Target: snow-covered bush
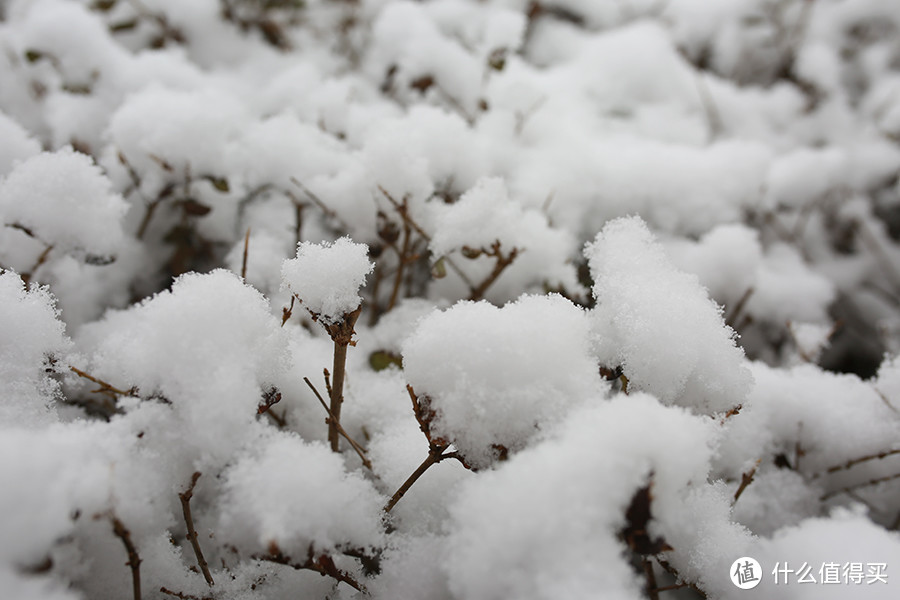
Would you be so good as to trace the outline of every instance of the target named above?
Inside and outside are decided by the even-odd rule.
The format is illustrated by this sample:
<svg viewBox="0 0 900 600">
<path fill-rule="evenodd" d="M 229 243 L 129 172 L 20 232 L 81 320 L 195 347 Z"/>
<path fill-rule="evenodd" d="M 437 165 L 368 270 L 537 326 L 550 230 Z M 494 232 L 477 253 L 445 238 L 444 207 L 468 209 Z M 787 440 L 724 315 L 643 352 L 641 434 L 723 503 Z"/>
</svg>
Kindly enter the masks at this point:
<svg viewBox="0 0 900 600">
<path fill-rule="evenodd" d="M 616 0 L 0 0 L 0 572 L 0 598 L 162 600 L 620 598 L 896 598 L 900 550 L 900 4 L 881 0 Z"/>
</svg>

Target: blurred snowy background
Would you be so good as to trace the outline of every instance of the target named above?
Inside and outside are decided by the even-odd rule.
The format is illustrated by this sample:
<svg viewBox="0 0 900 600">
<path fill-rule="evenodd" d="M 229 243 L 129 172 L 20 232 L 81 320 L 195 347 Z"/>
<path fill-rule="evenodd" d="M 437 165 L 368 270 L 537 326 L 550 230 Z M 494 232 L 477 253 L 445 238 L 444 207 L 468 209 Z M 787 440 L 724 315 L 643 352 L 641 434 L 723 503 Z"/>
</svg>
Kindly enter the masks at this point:
<svg viewBox="0 0 900 600">
<path fill-rule="evenodd" d="M 0 596 L 26 600 L 130 597 L 233 600 L 294 598 L 469 599 L 648 598 L 896 598 L 900 579 L 900 110 L 900 1 L 885 0 L 0 0 Z M 328 416 L 304 377 L 325 396 L 344 395 L 340 452 L 329 449 Z M 763 566 L 753 591 L 734 586 L 732 562 L 750 555 Z M 338 328 L 356 326 L 344 373 L 337 373 Z"/>
</svg>

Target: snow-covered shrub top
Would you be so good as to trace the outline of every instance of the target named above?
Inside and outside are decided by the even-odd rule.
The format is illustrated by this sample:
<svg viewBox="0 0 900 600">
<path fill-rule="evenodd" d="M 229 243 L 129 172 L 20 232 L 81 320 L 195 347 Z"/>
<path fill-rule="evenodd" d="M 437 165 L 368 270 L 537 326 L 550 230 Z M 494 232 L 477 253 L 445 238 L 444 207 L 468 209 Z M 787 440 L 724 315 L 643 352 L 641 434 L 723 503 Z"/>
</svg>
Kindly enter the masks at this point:
<svg viewBox="0 0 900 600">
<path fill-rule="evenodd" d="M 55 369 L 50 360 L 61 359 L 70 349 L 71 343 L 65 334 L 65 326 L 58 318 L 54 299 L 46 288 L 34 288 L 27 290 L 17 274 L 3 271 L 0 275 L 0 304 L 4 308 L 0 313 L 0 423 L 7 425 L 29 426 L 33 424 L 50 422 L 54 420 L 47 407 L 54 399 L 58 389 L 58 383 L 49 376 Z"/>
<path fill-rule="evenodd" d="M 284 261 L 282 268 L 282 286 L 296 295 L 306 309 L 318 316 L 326 323 L 336 322 L 359 307 L 362 300 L 358 290 L 365 284 L 366 276 L 375 268 L 368 258 L 368 247 L 344 237 L 332 243 L 317 244 L 305 242 L 298 245 L 296 257 Z"/>
<path fill-rule="evenodd" d="M 98 255 L 110 255 L 118 250 L 123 240 L 122 219 L 127 207 L 120 194 L 113 190 L 111 183 L 89 157 L 68 148 L 55 152 L 44 152 L 19 163 L 0 183 L 0 218 L 5 225 L 19 225 L 28 229 L 45 244 L 67 250 L 79 250 Z"/>
<path fill-rule="evenodd" d="M 620 366 L 634 387 L 652 393 L 665 402 L 677 402 L 701 412 L 725 411 L 740 403 L 750 389 L 751 377 L 743 361 L 743 353 L 735 344 L 733 331 L 724 324 L 720 308 L 710 299 L 695 277 L 677 270 L 641 220 L 637 217 L 618 219 L 607 224 L 585 251 L 594 279 L 593 293 L 598 303 L 592 314 L 596 351 L 601 362 L 612 367 Z"/>
<path fill-rule="evenodd" d="M 104 319 L 85 327 L 80 333 L 80 342 L 90 349 L 91 369 L 104 379 L 125 390 L 134 386 L 143 397 L 159 396 L 171 404 L 192 434 L 185 442 L 206 458 L 219 460 L 254 434 L 252 425 L 262 393 L 286 366 L 286 341 L 277 321 L 269 311 L 267 302 L 257 291 L 243 284 L 237 276 L 222 269 L 207 274 L 188 274 L 175 281 L 171 289 L 125 311 L 108 313 Z"/>
<path fill-rule="evenodd" d="M 5 175 L 11 171 L 15 163 L 40 153 L 40 145 L 21 125 L 4 113 L 0 112 L 0 137 L 4 142 L 0 149 L 0 176 Z"/>
<path fill-rule="evenodd" d="M 404 373 L 416 393 L 430 397 L 430 406 L 438 414 L 432 431 L 456 445 L 461 454 L 474 466 L 485 466 L 491 463 L 502 447 L 510 451 L 519 450 L 549 424 L 558 421 L 572 407 L 600 393 L 601 387 L 596 365 L 590 354 L 589 335 L 590 323 L 583 310 L 564 298 L 552 296 L 524 296 L 515 302 L 498 308 L 486 302 L 464 302 L 424 318 L 403 346 Z"/>
<path fill-rule="evenodd" d="M 340 547 L 360 549 L 376 547 L 382 543 L 384 534 L 380 515 L 383 499 L 370 483 L 359 474 L 346 471 L 341 457 L 322 444 L 308 443 L 294 435 L 274 435 L 257 442 L 254 448 L 226 471 L 220 531 L 225 538 L 265 554 L 272 544 L 287 555 L 305 556 L 307 551 L 324 552 Z"/>
<path fill-rule="evenodd" d="M 684 498 L 690 485 L 703 484 L 710 453 L 711 427 L 680 409 L 663 407 L 649 395 L 636 394 L 573 410 L 547 441 L 512 458 L 507 466 L 464 484 L 459 498 L 451 505 L 452 521 L 449 562 L 445 567 L 455 598 L 496 598 L 506 595 L 523 599 L 586 598 L 598 594 L 605 597 L 639 597 L 641 583 L 623 556 L 624 545 L 617 536 L 626 526 L 625 513 L 635 493 L 652 481 L 651 513 L 667 517 L 651 534 L 668 538 L 667 525 L 688 517 Z M 548 538 L 547 530 L 559 533 Z"/>
</svg>

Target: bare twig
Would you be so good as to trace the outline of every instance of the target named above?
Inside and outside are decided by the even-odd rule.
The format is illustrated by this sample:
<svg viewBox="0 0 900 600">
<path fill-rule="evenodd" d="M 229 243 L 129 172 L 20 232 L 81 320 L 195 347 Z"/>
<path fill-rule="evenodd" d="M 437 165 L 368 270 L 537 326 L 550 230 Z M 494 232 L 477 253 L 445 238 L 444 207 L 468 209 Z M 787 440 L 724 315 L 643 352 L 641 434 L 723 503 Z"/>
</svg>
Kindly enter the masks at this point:
<svg viewBox="0 0 900 600">
<path fill-rule="evenodd" d="M 74 366 L 70 366 L 69 369 L 74 373 L 80 377 L 88 380 L 100 386 L 99 388 L 92 391 L 96 393 L 103 393 L 115 396 L 115 395 L 128 396 L 134 394 L 134 387 L 130 390 L 122 390 L 113 386 L 110 384 L 93 376 L 86 372 L 81 370 Z"/>
<path fill-rule="evenodd" d="M 384 508 L 384 512 L 389 513 L 399 501 L 408 491 L 411 487 L 430 467 L 439 462 L 444 458 L 443 453 L 446 447 L 433 447 L 429 452 L 425 460 L 419 466 L 395 492 Z"/>
<path fill-rule="evenodd" d="M 856 489 L 875 485 L 896 479 L 900 479 L 900 473 L 896 473 L 891 475 L 873 479 L 828 492 L 824 494 L 820 497 L 820 500 L 824 501 L 832 497 L 842 493 L 848 493 Z"/>
<path fill-rule="evenodd" d="M 725 325 L 734 329 L 735 324 L 745 307 L 748 301 L 755 291 L 755 288 L 751 286 L 744 292 L 729 314 L 725 321 Z"/>
<path fill-rule="evenodd" d="M 406 265 L 409 258 L 409 253 L 412 230 L 407 220 L 403 219 L 403 236 L 402 247 L 398 255 L 398 265 L 390 298 L 385 313 L 393 309 L 397 301 Z M 406 209 L 406 199 L 403 202 L 404 212 Z"/>
<path fill-rule="evenodd" d="M 54 247 L 53 245 L 48 244 L 29 271 L 29 272 L 21 274 L 20 276 L 25 284 L 28 285 L 31 279 L 38 269 L 45 263 Z"/>
<path fill-rule="evenodd" d="M 695 75 L 696 85 L 707 120 L 709 131 L 709 141 L 714 141 L 724 132 L 724 125 L 719 111 L 715 101 L 709 89 L 702 73 L 698 71 Z"/>
<path fill-rule="evenodd" d="M 147 205 L 144 216 L 136 233 L 137 240 L 141 240 L 145 234 L 147 229 L 158 206 L 164 198 L 161 196 L 149 202 Z"/>
<path fill-rule="evenodd" d="M 361 306 L 350 313 L 346 313 L 341 321 L 325 326 L 333 341 L 334 346 L 333 369 L 333 386 L 330 394 L 331 404 L 330 409 L 331 421 L 329 425 L 329 441 L 334 452 L 339 452 L 339 443 L 340 435 L 338 429 L 340 425 L 341 408 L 343 401 L 343 389 L 345 378 L 346 359 L 348 346 L 354 343 L 352 339 L 355 324 L 361 312 Z"/>
<path fill-rule="evenodd" d="M 649 557 L 645 556 L 641 559 L 647 582 L 646 588 L 648 596 L 650 600 L 659 600 L 659 589 L 657 585 L 656 579 L 652 562 L 650 561 Z"/>
<path fill-rule="evenodd" d="M 817 473 L 812 476 L 812 480 L 820 477 L 824 474 L 829 474 L 848 469 L 858 464 L 869 461 L 882 459 L 891 456 L 900 454 L 900 448 L 890 450 L 859 457 L 855 459 L 849 460 L 845 463 L 830 467 L 823 472 L 825 473 Z"/>
<path fill-rule="evenodd" d="M 201 597 L 193 595 L 175 591 L 169 589 L 164 586 L 162 586 L 159 591 L 164 594 L 184 600 L 213 600 L 212 596 L 207 596 Z"/>
<path fill-rule="evenodd" d="M 893 285 L 895 290 L 900 290 L 900 271 L 882 245 L 879 238 L 866 222 L 860 219 L 856 221 L 858 230 L 862 233 L 861 238 L 874 254 L 877 261 L 881 263 L 884 271 Z"/>
<path fill-rule="evenodd" d="M 248 227 L 244 239 L 244 244 L 242 261 L 241 276 L 242 280 L 246 280 L 247 266 L 248 262 L 249 248 L 249 242 L 251 229 L 252 228 Z"/>
<path fill-rule="evenodd" d="M 282 308 L 282 321 L 281 326 L 283 327 L 285 323 L 289 320 L 292 315 L 292 313 L 295 301 L 295 296 L 292 294 L 291 299 L 290 306 Z"/>
<path fill-rule="evenodd" d="M 415 416 L 424 435 L 429 445 L 428 456 L 392 496 L 384 508 L 384 512 L 389 513 L 417 480 L 432 466 L 444 460 L 451 459 L 458 460 L 466 469 L 471 468 L 457 452 L 446 452 L 450 445 L 445 439 L 433 437 L 430 428 L 430 424 L 435 415 L 428 405 L 420 403 L 416 394 L 411 385 L 407 385 L 407 390 L 412 402 Z"/>
<path fill-rule="evenodd" d="M 295 185 L 327 216 L 337 222 L 340 226 L 346 230 L 350 229 L 340 216 L 334 210 L 327 206 L 323 200 L 313 192 L 299 180 L 291 176 L 290 181 Z M 291 197 L 295 204 L 303 204 L 300 200 L 293 195 L 289 190 L 287 193 Z"/>
<path fill-rule="evenodd" d="M 133 595 L 134 600 L 142 600 L 141 589 L 140 568 L 141 560 L 137 550 L 131 538 L 131 534 L 119 518 L 111 514 L 111 519 L 114 533 L 122 542 L 126 550 L 129 561 L 125 564 L 131 568 Z"/>
<path fill-rule="evenodd" d="M 200 471 L 193 473 L 189 487 L 185 492 L 179 493 L 184 518 L 187 529 L 187 538 L 190 542 L 197 560 L 198 565 L 208 585 L 213 587 L 214 581 L 211 575 L 207 561 L 204 557 L 200 546 L 197 532 L 194 525 L 190 506 L 190 502 L 196 485 L 201 475 Z"/>
<path fill-rule="evenodd" d="M 753 481 L 761 459 L 758 459 L 752 468 L 748 471 L 742 474 L 740 484 L 734 495 L 732 502 L 733 507 L 745 490 Z"/>
<path fill-rule="evenodd" d="M 370 470 L 373 468 L 371 463 L 365 454 L 364 450 L 346 431 L 335 419 L 330 409 L 316 388 L 308 378 L 304 377 L 304 381 L 311 390 L 322 406 L 326 411 L 328 415 L 328 421 L 329 425 L 335 423 L 339 434 L 342 435 L 356 452 L 365 466 Z"/>
<path fill-rule="evenodd" d="M 655 558 L 662 568 L 675 577 L 677 581 L 681 583 L 681 587 L 688 587 L 705 599 L 708 598 L 707 594 L 701 589 L 694 584 L 683 580 L 683 579 L 676 569 L 666 560 L 656 556 Z"/>
<path fill-rule="evenodd" d="M 310 550 L 310 555 L 304 563 L 295 562 L 289 557 L 283 555 L 276 545 L 272 544 L 269 550 L 269 554 L 256 557 L 257 559 L 288 566 L 296 570 L 311 570 L 319 573 L 324 576 L 329 576 L 339 582 L 345 583 L 357 590 L 367 594 L 367 589 L 348 573 L 337 568 L 332 558 L 326 554 L 315 556 Z"/>
<path fill-rule="evenodd" d="M 401 203 L 396 200 L 387 190 L 378 184 L 378 189 L 382 194 L 392 205 L 404 221 L 424 239 L 429 243 L 432 239 L 411 216 Z M 448 257 L 444 257 L 445 261 L 471 290 L 474 288 L 474 284 L 461 268 Z"/>
<path fill-rule="evenodd" d="M 498 278 L 502 273 L 517 257 L 519 252 L 519 248 L 513 248 L 508 254 L 504 255 L 501 248 L 501 244 L 498 240 L 493 243 L 490 251 L 485 253 L 489 256 L 494 256 L 496 261 L 493 269 L 489 275 L 479 284 L 472 290 L 468 299 L 473 301 L 481 299 L 487 290 Z"/>
</svg>

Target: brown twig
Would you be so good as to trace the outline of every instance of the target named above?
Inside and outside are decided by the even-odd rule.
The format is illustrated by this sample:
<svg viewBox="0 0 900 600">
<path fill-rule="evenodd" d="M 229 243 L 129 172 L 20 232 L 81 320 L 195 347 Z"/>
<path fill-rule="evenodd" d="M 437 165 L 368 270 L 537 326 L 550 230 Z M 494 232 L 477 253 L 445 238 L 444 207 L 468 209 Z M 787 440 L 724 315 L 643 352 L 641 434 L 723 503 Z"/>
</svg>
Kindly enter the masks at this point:
<svg viewBox="0 0 900 600">
<path fill-rule="evenodd" d="M 291 298 L 290 306 L 282 308 L 282 321 L 281 326 L 283 327 L 285 323 L 289 320 L 292 315 L 293 310 L 295 301 L 295 296 L 293 294 Z"/>
<path fill-rule="evenodd" d="M 514 248 L 506 255 L 503 254 L 499 240 L 493 243 L 490 250 L 484 254 L 495 257 L 496 262 L 492 271 L 481 283 L 472 290 L 468 299 L 473 301 L 481 299 L 487 290 L 499 277 L 502 273 L 515 259 L 519 252 L 519 248 Z"/>
<path fill-rule="evenodd" d="M 329 576 L 339 582 L 346 583 L 358 591 L 367 593 L 366 588 L 358 582 L 348 573 L 337 568 L 332 558 L 326 554 L 315 556 L 310 550 L 310 555 L 304 563 L 295 562 L 289 557 L 282 554 L 275 544 L 271 544 L 268 555 L 255 557 L 262 560 L 288 566 L 296 570 L 311 570 L 319 573 L 324 576 Z"/>
<path fill-rule="evenodd" d="M 408 221 L 403 219 L 403 237 L 402 246 L 398 255 L 398 266 L 396 271 L 392 290 L 387 307 L 384 312 L 388 312 L 392 310 L 396 304 L 404 274 L 404 270 L 409 259 L 409 253 L 412 229 L 409 225 Z M 404 211 L 406 210 L 406 200 L 404 199 L 403 203 Z"/>
<path fill-rule="evenodd" d="M 709 129 L 709 142 L 715 141 L 724 131 L 724 125 L 721 114 L 702 73 L 697 70 L 695 77 L 696 87 L 706 116 Z"/>
<path fill-rule="evenodd" d="M 242 280 L 246 280 L 247 266 L 248 262 L 249 248 L 249 242 L 251 229 L 252 228 L 248 227 L 244 239 L 244 244 L 242 261 L 241 276 Z"/>
<path fill-rule="evenodd" d="M 190 506 L 190 502 L 196 485 L 201 475 L 200 471 L 193 473 L 189 487 L 185 492 L 179 493 L 184 518 L 187 529 L 187 538 L 190 542 L 197 560 L 198 565 L 208 585 L 211 587 L 215 584 L 210 572 L 208 564 L 204 557 L 200 546 L 197 532 L 194 525 Z"/>
<path fill-rule="evenodd" d="M 328 424 L 336 423 L 337 429 L 340 435 L 342 435 L 356 452 L 365 466 L 370 470 L 373 468 L 371 463 L 365 454 L 364 450 L 346 431 L 335 419 L 330 409 L 316 388 L 308 378 L 304 377 L 304 381 L 314 394 L 322 406 L 326 411 L 328 415 Z"/>
<path fill-rule="evenodd" d="M 896 473 L 891 475 L 873 479 L 863 482 L 825 493 L 820 498 L 820 500 L 824 501 L 836 495 L 843 493 L 848 493 L 856 489 L 875 485 L 896 479 L 900 479 L 900 473 Z"/>
<path fill-rule="evenodd" d="M 755 288 L 751 286 L 745 291 L 728 316 L 725 321 L 725 325 L 734 329 L 734 326 L 742 312 L 746 304 L 755 291 Z"/>
<path fill-rule="evenodd" d="M 444 458 L 443 451 L 447 448 L 438 446 L 430 449 L 426 458 L 398 489 L 397 489 L 383 509 L 385 513 L 389 513 L 399 501 L 408 491 L 412 486 L 430 467 L 439 462 Z"/>
<path fill-rule="evenodd" d="M 325 202 L 295 177 L 291 177 L 290 181 L 295 185 L 328 217 L 340 224 L 342 228 L 348 230 L 350 229 L 340 216 L 332 209 L 325 204 Z M 295 204 L 303 204 L 288 189 L 287 193 L 291 197 Z"/>
<path fill-rule="evenodd" d="M 46 261 L 54 247 L 53 245 L 48 244 L 36 261 L 29 272 L 21 274 L 20 276 L 25 284 L 28 285 L 31 279 L 36 272 Z"/>
<path fill-rule="evenodd" d="M 694 584 L 683 580 L 683 579 L 675 568 L 666 560 L 656 556 L 655 558 L 660 566 L 679 581 L 681 587 L 688 587 L 705 599 L 708 598 L 707 594 L 701 589 Z"/>
<path fill-rule="evenodd" d="M 122 542 L 126 550 L 129 561 L 125 564 L 131 568 L 133 595 L 134 600 L 142 600 L 141 589 L 140 568 L 141 560 L 137 550 L 131 538 L 131 534 L 119 518 L 112 514 L 111 519 L 114 533 Z"/>
<path fill-rule="evenodd" d="M 169 589 L 164 586 L 162 586 L 159 591 L 164 594 L 184 600 L 213 600 L 213 597 L 209 596 L 200 597 L 193 595 L 175 591 Z"/>
<path fill-rule="evenodd" d="M 414 413 L 418 423 L 429 444 L 428 456 L 392 496 L 384 508 L 384 512 L 389 513 L 417 480 L 432 466 L 444 460 L 451 459 L 458 460 L 467 470 L 471 467 L 458 452 L 446 452 L 450 445 L 445 439 L 433 437 L 429 426 L 435 415 L 428 405 L 420 403 L 416 394 L 411 385 L 407 385 L 407 391 L 412 401 Z"/>
<path fill-rule="evenodd" d="M 71 365 L 69 369 L 74 373 L 80 377 L 88 380 L 100 386 L 97 390 L 93 390 L 94 393 L 104 393 L 115 396 L 115 395 L 128 396 L 134 394 L 135 390 L 134 388 L 126 391 L 115 387 L 110 384 L 91 375 Z"/>
<path fill-rule="evenodd" d="M 732 506 L 734 506 L 747 487 L 753 482 L 757 469 L 762 459 L 758 459 L 754 465 L 749 471 L 742 473 L 741 482 L 733 497 Z"/>
<path fill-rule="evenodd" d="M 646 590 L 650 600 L 659 600 L 659 587 L 658 589 L 652 562 L 650 561 L 649 557 L 645 556 L 641 560 L 645 575 L 647 580 Z"/>
<path fill-rule="evenodd" d="M 882 459 L 894 455 L 900 454 L 900 448 L 895 449 L 872 454 L 849 460 L 845 463 L 827 468 L 823 473 L 817 473 L 812 476 L 811 479 L 815 479 L 820 477 L 824 474 L 829 474 L 848 469 L 858 464 L 869 461 Z"/>
<path fill-rule="evenodd" d="M 424 239 L 429 243 L 432 238 L 424 230 L 411 216 L 406 208 L 399 202 L 384 188 L 380 184 L 376 187 L 391 204 L 404 221 Z M 474 289 L 474 284 L 461 268 L 448 257 L 443 257 L 446 262 L 470 289 Z"/>
<path fill-rule="evenodd" d="M 339 432 L 341 411 L 343 400 L 343 388 L 345 380 L 346 359 L 348 346 L 353 344 L 354 326 L 361 312 L 361 306 L 354 311 L 344 314 L 340 321 L 325 326 L 334 344 L 333 369 L 333 379 L 330 397 L 331 402 L 330 409 L 331 421 L 329 425 L 329 441 L 334 452 L 339 452 L 339 442 L 340 436 Z"/>
</svg>

